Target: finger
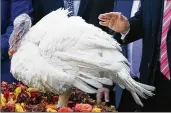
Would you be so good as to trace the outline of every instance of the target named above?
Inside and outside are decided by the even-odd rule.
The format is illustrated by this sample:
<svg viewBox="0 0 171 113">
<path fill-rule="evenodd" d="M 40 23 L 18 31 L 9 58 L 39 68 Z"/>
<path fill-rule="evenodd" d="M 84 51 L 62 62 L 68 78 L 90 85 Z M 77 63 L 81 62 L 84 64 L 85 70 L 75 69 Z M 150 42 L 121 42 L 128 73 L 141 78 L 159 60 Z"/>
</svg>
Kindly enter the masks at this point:
<svg viewBox="0 0 171 113">
<path fill-rule="evenodd" d="M 110 27 L 108 28 L 113 28 L 116 20 L 115 18 L 111 18 L 108 25 Z"/>
<path fill-rule="evenodd" d="M 108 27 L 109 22 L 105 22 L 101 21 L 99 23 L 100 25 Z"/>
<path fill-rule="evenodd" d="M 100 14 L 98 18 L 98 19 L 102 20 L 101 19 L 107 18 L 105 16 L 105 14 Z"/>
<path fill-rule="evenodd" d="M 111 12 L 112 17 L 110 18 L 109 23 L 109 28 L 115 29 L 112 27 L 116 27 L 114 26 L 116 23 L 116 22 L 119 18 L 121 14 L 120 12 Z"/>
<path fill-rule="evenodd" d="M 111 12 L 107 14 L 106 13 L 106 18 L 110 18 L 108 17 L 113 18 L 118 18 L 118 16 L 122 13 L 118 12 Z"/>
<path fill-rule="evenodd" d="M 111 19 L 105 18 L 101 18 L 103 19 L 99 19 L 99 20 L 105 22 L 107 22 Z"/>
<path fill-rule="evenodd" d="M 98 20 L 105 22 L 107 22 L 111 19 L 106 18 L 102 18 Z"/>
<path fill-rule="evenodd" d="M 105 18 L 106 19 L 110 19 L 112 17 L 113 13 L 109 12 L 111 13 L 108 13 L 100 14 L 98 18 L 100 19 L 100 20 Z"/>
<path fill-rule="evenodd" d="M 122 21 L 126 21 L 127 19 L 127 17 L 126 17 L 120 13 L 119 15 L 118 13 L 118 19 Z"/>
<path fill-rule="evenodd" d="M 99 15 L 99 20 L 106 22 L 111 20 L 112 19 L 116 20 L 117 18 L 118 20 L 118 16 L 122 13 L 118 12 L 109 12 L 111 13 L 107 13 Z M 112 22 L 112 24 L 113 24 L 113 23 Z"/>
<path fill-rule="evenodd" d="M 109 89 L 105 89 L 104 95 L 105 101 L 105 102 L 109 102 Z"/>
<path fill-rule="evenodd" d="M 124 16 L 120 14 L 119 17 L 120 20 L 124 20 L 126 18 Z"/>
<path fill-rule="evenodd" d="M 111 19 L 118 20 L 122 19 L 123 15 L 122 17 L 122 13 L 118 12 L 115 12 L 114 16 L 113 14 L 111 18 Z"/>
<path fill-rule="evenodd" d="M 126 21 L 128 20 L 127 17 L 126 17 L 123 15 L 121 15 L 120 19 L 125 22 Z"/>
<path fill-rule="evenodd" d="M 123 20 L 123 16 L 120 12 L 118 15 L 118 19 L 121 20 Z"/>
</svg>

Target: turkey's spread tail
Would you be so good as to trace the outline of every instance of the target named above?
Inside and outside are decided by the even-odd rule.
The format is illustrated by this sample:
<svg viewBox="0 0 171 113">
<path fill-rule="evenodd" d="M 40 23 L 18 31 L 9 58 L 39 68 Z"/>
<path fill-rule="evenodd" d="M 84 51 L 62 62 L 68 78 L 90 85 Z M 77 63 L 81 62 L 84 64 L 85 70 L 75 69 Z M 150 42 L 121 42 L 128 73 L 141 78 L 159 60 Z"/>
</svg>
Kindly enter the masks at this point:
<svg viewBox="0 0 171 113">
<path fill-rule="evenodd" d="M 112 76 L 113 79 L 115 83 L 117 83 L 121 88 L 129 90 L 133 97 L 136 103 L 142 106 L 143 106 L 143 104 L 138 96 L 138 95 L 143 98 L 146 99 L 149 97 L 153 96 L 154 94 L 151 92 L 155 90 L 155 87 L 143 84 L 138 82 L 133 79 L 132 78 L 129 73 L 130 73 L 129 70 L 128 66 L 127 65 L 123 63 L 123 66 L 126 68 L 124 68 L 119 72 L 116 74 L 117 73 L 112 73 L 116 75 L 117 76 Z"/>
</svg>

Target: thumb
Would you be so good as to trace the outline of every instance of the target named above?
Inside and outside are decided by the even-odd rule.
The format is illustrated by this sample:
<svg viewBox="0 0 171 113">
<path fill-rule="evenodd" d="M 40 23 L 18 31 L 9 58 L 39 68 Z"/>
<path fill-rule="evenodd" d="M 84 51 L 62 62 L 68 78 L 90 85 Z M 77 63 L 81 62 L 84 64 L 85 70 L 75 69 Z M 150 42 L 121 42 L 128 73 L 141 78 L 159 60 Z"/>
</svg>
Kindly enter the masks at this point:
<svg viewBox="0 0 171 113">
<path fill-rule="evenodd" d="M 118 18 L 119 20 L 123 20 L 123 16 L 122 13 L 118 13 Z"/>
<path fill-rule="evenodd" d="M 120 20 L 125 22 L 126 21 L 128 20 L 126 16 L 125 18 L 125 16 L 121 14 L 119 17 Z"/>
</svg>

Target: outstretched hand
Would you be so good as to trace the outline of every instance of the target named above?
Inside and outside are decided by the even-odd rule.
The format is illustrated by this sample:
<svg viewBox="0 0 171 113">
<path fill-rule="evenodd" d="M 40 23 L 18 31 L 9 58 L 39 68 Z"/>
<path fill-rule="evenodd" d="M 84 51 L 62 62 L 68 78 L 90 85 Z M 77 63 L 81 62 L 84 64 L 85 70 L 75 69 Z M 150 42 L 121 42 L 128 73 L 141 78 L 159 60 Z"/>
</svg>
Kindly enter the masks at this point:
<svg viewBox="0 0 171 113">
<path fill-rule="evenodd" d="M 111 29 L 116 32 L 122 33 L 127 31 L 128 30 L 130 26 L 129 27 L 129 22 L 127 18 L 120 13 L 118 12 L 109 12 L 111 13 L 107 13 L 99 15 L 99 20 L 100 20 L 99 24 L 103 26 L 109 27 Z"/>
</svg>

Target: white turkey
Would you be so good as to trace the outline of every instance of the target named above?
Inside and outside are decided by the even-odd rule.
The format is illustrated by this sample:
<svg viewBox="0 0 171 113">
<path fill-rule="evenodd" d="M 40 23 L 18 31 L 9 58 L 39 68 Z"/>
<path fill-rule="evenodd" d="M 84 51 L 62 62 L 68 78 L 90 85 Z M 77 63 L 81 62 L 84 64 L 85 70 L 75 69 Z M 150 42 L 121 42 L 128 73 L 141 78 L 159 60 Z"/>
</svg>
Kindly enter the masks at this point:
<svg viewBox="0 0 171 113">
<path fill-rule="evenodd" d="M 58 9 L 59 10 L 53 11 L 40 20 L 37 24 L 31 27 L 31 19 L 27 14 L 23 14 L 17 17 L 14 22 L 14 29 L 9 41 L 10 46 L 10 50 L 14 50 L 17 51 L 13 54 L 11 62 L 11 72 L 15 78 L 21 81 L 25 84 L 32 87 L 37 88 L 43 91 L 50 91 L 59 94 L 58 108 L 67 105 L 70 93 L 71 88 L 75 87 L 87 93 L 97 93 L 96 89 L 101 88 L 105 85 L 112 85 L 113 82 L 120 85 L 123 89 L 125 88 L 130 91 L 137 104 L 143 106 L 141 101 L 138 96 L 138 95 L 145 99 L 150 96 L 155 95 L 151 92 L 156 89 L 152 86 L 145 85 L 135 81 L 131 78 L 130 73 L 129 63 L 126 58 L 122 55 L 120 46 L 112 37 L 112 36 L 103 31 L 99 28 L 85 22 L 82 18 L 77 16 L 70 17 L 66 16 L 69 14 L 68 10 Z"/>
</svg>

